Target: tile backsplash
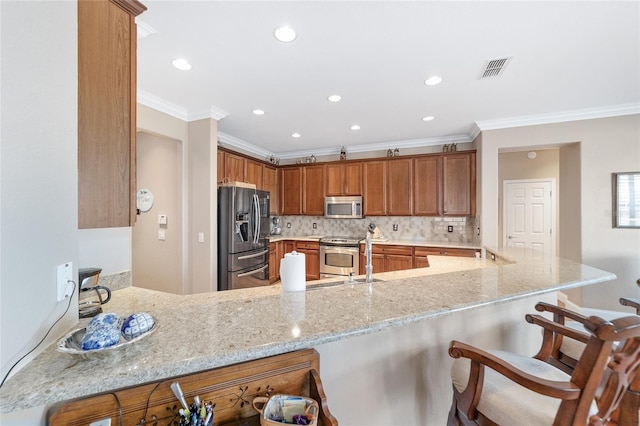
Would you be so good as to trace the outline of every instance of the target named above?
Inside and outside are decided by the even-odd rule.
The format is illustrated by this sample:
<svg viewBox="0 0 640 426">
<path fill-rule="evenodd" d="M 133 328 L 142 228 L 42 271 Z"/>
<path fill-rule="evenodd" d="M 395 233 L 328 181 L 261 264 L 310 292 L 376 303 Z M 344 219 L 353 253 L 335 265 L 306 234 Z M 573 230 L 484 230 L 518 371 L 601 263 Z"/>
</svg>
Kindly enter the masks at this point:
<svg viewBox="0 0 640 426">
<path fill-rule="evenodd" d="M 475 217 L 442 217 L 404 216 L 378 216 L 361 219 L 327 219 L 321 216 L 299 216 L 279 216 L 282 229 L 282 235 L 286 237 L 313 236 L 365 236 L 367 225 L 372 222 L 378 227 L 384 237 L 395 240 L 408 240 L 442 242 L 479 242 Z M 453 232 L 448 232 L 448 226 L 453 226 Z M 397 225 L 397 231 L 394 231 L 394 225 Z M 312 227 L 316 223 L 316 228 Z M 286 226 L 290 223 L 291 227 Z"/>
</svg>

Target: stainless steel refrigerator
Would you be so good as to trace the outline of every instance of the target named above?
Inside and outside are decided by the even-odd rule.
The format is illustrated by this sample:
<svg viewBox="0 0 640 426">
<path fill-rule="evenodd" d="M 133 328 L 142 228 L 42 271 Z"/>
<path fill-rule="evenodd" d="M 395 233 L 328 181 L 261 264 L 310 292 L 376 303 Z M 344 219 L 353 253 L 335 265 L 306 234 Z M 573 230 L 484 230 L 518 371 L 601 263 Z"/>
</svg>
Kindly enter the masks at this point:
<svg viewBox="0 0 640 426">
<path fill-rule="evenodd" d="M 226 290 L 269 285 L 269 243 L 267 238 L 270 231 L 269 208 L 270 197 L 269 192 L 233 186 L 220 186 L 218 190 L 218 290 Z"/>
</svg>

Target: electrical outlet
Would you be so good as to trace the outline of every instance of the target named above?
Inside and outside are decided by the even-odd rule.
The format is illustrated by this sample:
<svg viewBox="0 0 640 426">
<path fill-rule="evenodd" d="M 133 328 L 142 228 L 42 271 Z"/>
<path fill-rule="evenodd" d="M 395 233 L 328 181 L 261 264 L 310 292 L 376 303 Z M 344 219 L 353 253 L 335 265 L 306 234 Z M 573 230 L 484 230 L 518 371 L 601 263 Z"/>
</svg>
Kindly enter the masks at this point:
<svg viewBox="0 0 640 426">
<path fill-rule="evenodd" d="M 73 272 L 72 262 L 68 262 L 57 266 L 57 301 L 59 302 L 65 299 L 70 296 L 71 292 L 70 287 L 72 286 L 68 283 L 74 281 L 72 276 Z"/>
<path fill-rule="evenodd" d="M 286 225 L 287 228 L 291 228 L 291 224 L 289 221 Z"/>
<path fill-rule="evenodd" d="M 317 229 L 317 223 L 313 223 L 312 225 L 313 229 Z"/>
<path fill-rule="evenodd" d="M 398 231 L 398 224 L 393 224 L 393 228 L 392 226 L 393 231 Z"/>
<path fill-rule="evenodd" d="M 453 226 L 451 225 L 450 224 L 447 228 L 447 229 L 449 233 L 453 232 Z"/>
</svg>

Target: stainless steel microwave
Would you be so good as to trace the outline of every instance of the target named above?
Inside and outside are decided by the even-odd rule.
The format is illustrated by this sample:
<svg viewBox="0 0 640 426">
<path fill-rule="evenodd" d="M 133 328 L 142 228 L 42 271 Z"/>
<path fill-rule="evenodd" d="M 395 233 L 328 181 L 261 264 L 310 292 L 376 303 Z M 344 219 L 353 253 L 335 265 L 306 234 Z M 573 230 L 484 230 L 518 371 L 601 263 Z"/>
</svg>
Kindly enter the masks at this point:
<svg viewBox="0 0 640 426">
<path fill-rule="evenodd" d="M 363 196 L 339 196 L 337 197 L 325 197 L 325 206 L 324 210 L 326 218 L 363 218 L 362 201 Z"/>
</svg>

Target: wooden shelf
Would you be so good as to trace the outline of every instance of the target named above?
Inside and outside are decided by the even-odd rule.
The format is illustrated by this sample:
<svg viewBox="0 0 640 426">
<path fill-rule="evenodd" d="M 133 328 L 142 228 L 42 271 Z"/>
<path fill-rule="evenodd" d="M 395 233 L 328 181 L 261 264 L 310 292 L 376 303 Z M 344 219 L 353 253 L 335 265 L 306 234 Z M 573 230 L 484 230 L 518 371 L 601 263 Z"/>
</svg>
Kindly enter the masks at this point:
<svg viewBox="0 0 640 426">
<path fill-rule="evenodd" d="M 229 425 L 259 425 L 259 416 L 253 408 L 251 403 L 255 397 L 282 394 L 306 396 L 316 400 L 320 408 L 318 426 L 337 426 L 338 422 L 330 413 L 319 373 L 319 355 L 314 349 L 307 349 L 169 379 L 56 404 L 47 413 L 48 425 L 86 425 L 97 420 L 109 418 L 113 424 L 120 424 L 120 412 L 122 416 L 122 424 L 128 425 L 149 424 L 170 424 L 179 418 L 178 412 L 180 405 L 170 388 L 171 383 L 178 381 L 189 405 L 197 394 L 202 401 L 214 404 L 214 426 Z"/>
</svg>

